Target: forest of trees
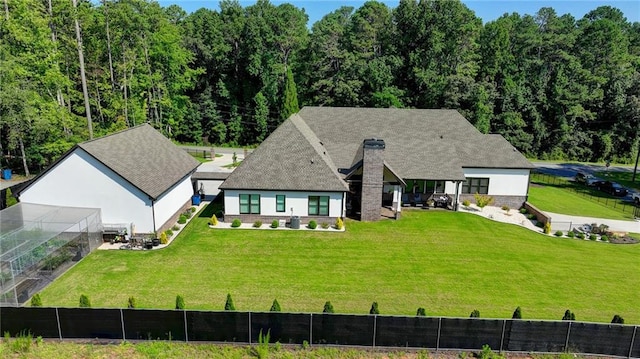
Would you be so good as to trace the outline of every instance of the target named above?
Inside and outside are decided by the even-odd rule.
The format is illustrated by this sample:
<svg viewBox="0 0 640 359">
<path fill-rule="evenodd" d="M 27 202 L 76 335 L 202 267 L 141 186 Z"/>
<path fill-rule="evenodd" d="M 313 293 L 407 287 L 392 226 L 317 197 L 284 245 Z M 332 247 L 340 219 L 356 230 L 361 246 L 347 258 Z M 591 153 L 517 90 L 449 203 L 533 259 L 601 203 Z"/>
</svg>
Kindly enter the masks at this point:
<svg viewBox="0 0 640 359">
<path fill-rule="evenodd" d="M 534 15 L 507 14 L 486 24 L 458 0 L 401 0 L 395 9 L 371 0 L 359 8 L 342 7 L 310 25 L 305 10 L 290 4 L 275 5 L 263 0 L 244 8 L 235 0 L 221 0 L 220 11 L 201 9 L 189 15 L 178 6 L 161 7 L 157 2 L 146 0 L 2 0 L 0 26 L 0 151 L 3 155 L 0 167 L 11 166 L 16 172 L 40 171 L 76 143 L 146 122 L 150 123 L 175 141 L 186 143 L 243 146 L 258 144 L 279 124 L 303 105 L 457 109 L 483 133 L 500 133 L 527 156 L 543 159 L 632 162 L 640 144 L 640 22 L 630 23 L 616 7 L 597 7 L 580 19 L 556 13 L 552 8 L 542 8 Z"/>
</svg>

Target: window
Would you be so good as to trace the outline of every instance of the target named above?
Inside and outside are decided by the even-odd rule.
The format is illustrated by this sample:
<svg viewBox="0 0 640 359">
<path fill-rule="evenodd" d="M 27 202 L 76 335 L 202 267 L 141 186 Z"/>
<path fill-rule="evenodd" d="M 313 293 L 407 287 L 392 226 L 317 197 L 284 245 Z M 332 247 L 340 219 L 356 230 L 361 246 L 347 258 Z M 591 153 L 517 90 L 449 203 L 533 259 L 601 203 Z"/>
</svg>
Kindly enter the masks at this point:
<svg viewBox="0 0 640 359">
<path fill-rule="evenodd" d="M 240 214 L 260 214 L 260 195 L 254 194 L 240 194 Z"/>
<path fill-rule="evenodd" d="M 285 212 L 286 204 L 286 196 L 284 195 L 276 195 L 276 212 Z"/>
<path fill-rule="evenodd" d="M 477 193 L 482 194 L 488 194 L 489 178 L 467 178 L 462 187 L 462 193 L 469 194 L 473 194 Z"/>
<path fill-rule="evenodd" d="M 308 211 L 309 215 L 329 216 L 329 196 L 309 196 L 308 203 Z"/>
</svg>

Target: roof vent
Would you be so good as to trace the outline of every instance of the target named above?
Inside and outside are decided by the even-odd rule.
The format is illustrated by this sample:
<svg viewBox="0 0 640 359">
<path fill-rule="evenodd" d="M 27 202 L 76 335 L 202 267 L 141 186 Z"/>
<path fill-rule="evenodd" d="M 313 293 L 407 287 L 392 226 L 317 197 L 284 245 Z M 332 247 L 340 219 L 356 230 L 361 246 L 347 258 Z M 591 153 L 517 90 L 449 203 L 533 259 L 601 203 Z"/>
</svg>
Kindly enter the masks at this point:
<svg viewBox="0 0 640 359">
<path fill-rule="evenodd" d="M 312 165 L 314 163 L 314 159 L 312 159 L 310 161 Z"/>
<path fill-rule="evenodd" d="M 363 142 L 363 147 L 369 149 L 383 149 L 385 148 L 385 144 L 384 140 L 380 139 L 373 138 L 371 139 L 365 139 Z"/>
</svg>

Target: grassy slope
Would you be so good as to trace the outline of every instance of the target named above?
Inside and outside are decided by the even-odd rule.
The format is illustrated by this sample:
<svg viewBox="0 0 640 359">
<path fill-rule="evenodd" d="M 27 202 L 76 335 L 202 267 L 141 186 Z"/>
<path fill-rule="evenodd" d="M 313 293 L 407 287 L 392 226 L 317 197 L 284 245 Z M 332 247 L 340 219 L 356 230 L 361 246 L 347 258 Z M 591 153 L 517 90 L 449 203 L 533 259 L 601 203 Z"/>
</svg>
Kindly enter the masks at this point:
<svg viewBox="0 0 640 359">
<path fill-rule="evenodd" d="M 572 191 L 559 187 L 548 185 L 531 185 L 529 189 L 529 202 L 533 204 L 541 210 L 556 213 L 571 215 L 622 220 L 632 220 L 632 214 L 629 209 L 624 213 L 611 207 L 605 206 L 604 204 L 593 201 Z M 615 201 L 618 199 L 613 199 L 610 201 Z"/>
<path fill-rule="evenodd" d="M 347 233 L 329 233 L 265 230 L 224 230 L 207 228 L 208 213 L 194 219 L 169 248 L 153 251 L 99 251 L 90 255 L 42 292 L 44 304 L 52 306 L 77 306 L 80 294 L 87 293 L 95 307 L 121 307 L 126 305 L 128 296 L 135 296 L 140 307 L 153 308 L 172 308 L 177 294 L 184 295 L 188 309 L 223 309 L 226 293 L 231 293 L 238 310 L 266 311 L 275 297 L 285 311 L 304 312 L 320 312 L 325 301 L 330 300 L 339 313 L 367 313 L 372 301 L 377 301 L 383 314 L 415 315 L 416 308 L 425 306 L 428 315 L 466 316 L 477 307 L 483 317 L 510 317 L 516 306 L 521 306 L 525 318 L 560 319 L 567 308 L 575 312 L 578 320 L 610 321 L 614 314 L 620 314 L 629 323 L 640 323 L 640 312 L 636 301 L 640 296 L 639 245 L 616 245 L 548 237 L 514 226 L 494 222 L 470 214 L 447 212 L 417 212 L 407 211 L 400 221 L 387 220 L 375 223 L 347 222 Z"/>
</svg>

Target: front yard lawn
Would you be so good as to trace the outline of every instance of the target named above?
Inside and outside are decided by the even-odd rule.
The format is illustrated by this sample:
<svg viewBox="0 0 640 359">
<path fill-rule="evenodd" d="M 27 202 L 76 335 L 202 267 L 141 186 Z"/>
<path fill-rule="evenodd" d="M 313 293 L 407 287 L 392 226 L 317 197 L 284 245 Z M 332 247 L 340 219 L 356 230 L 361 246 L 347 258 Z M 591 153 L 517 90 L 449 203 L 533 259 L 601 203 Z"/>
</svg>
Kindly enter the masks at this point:
<svg viewBox="0 0 640 359">
<path fill-rule="evenodd" d="M 575 312 L 578 320 L 610 322 L 615 313 L 621 315 L 627 323 L 640 323 L 638 304 L 640 276 L 640 245 L 617 245 L 544 236 L 516 226 L 494 222 L 472 214 L 441 211 L 404 211 L 401 221 L 387 220 L 374 223 L 346 221 L 347 232 L 282 231 L 278 230 L 210 229 L 207 224 L 211 210 L 192 220 L 168 249 L 149 251 L 98 251 L 90 255 L 44 290 L 41 295 L 45 306 L 77 306 L 81 294 L 88 294 L 94 307 L 126 307 L 128 296 L 134 296 L 139 307 L 173 309 L 177 294 L 184 296 L 187 309 L 222 310 L 227 293 L 231 293 L 238 310 L 267 311 L 275 297 L 286 312 L 321 312 L 325 301 L 331 301 L 337 313 L 367 313 L 373 301 L 378 301 L 381 314 L 415 315 L 417 307 L 425 307 L 427 315 L 468 317 L 471 310 L 478 309 L 482 317 L 510 318 L 516 306 L 522 307 L 524 318 L 561 319 L 566 309 Z"/>
</svg>

